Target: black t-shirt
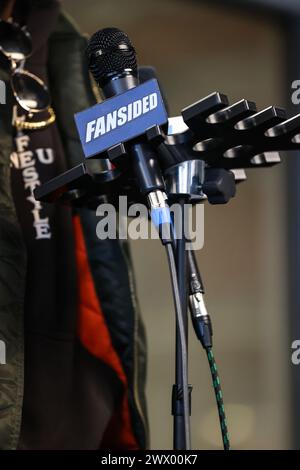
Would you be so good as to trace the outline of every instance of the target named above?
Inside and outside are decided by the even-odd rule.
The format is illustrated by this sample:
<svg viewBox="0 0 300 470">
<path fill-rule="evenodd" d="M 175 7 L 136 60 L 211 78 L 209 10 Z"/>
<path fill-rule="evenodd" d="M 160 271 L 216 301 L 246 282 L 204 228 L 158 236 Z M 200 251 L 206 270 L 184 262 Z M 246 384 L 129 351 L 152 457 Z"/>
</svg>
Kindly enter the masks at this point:
<svg viewBox="0 0 300 470">
<path fill-rule="evenodd" d="M 15 137 L 15 150 L 11 157 L 12 171 L 12 189 L 19 221 L 22 229 L 28 257 L 27 266 L 25 309 L 25 325 L 28 329 L 57 332 L 74 332 L 76 312 L 76 271 L 75 267 L 71 212 L 71 208 L 37 202 L 32 194 L 35 188 L 64 171 L 64 158 L 56 126 L 53 125 L 41 131 L 19 132 Z"/>
<path fill-rule="evenodd" d="M 66 163 L 56 123 L 41 130 L 15 132 L 15 150 L 11 157 L 11 173 L 12 189 L 18 217 L 22 230 L 27 249 L 28 260 L 27 271 L 27 281 L 25 305 L 25 325 L 27 329 L 70 332 L 76 325 L 76 280 L 71 208 L 50 204 L 40 203 L 34 199 L 33 192 L 36 186 L 42 184 L 66 170 Z M 36 75 L 47 84 L 47 41 L 57 20 L 59 9 L 59 3 L 55 1 L 46 8 L 31 11 L 27 18 L 15 18 L 20 24 L 25 22 L 32 36 L 33 46 L 33 54 L 26 60 L 25 69 Z M 34 119 L 42 120 L 47 116 L 46 112 Z"/>
</svg>

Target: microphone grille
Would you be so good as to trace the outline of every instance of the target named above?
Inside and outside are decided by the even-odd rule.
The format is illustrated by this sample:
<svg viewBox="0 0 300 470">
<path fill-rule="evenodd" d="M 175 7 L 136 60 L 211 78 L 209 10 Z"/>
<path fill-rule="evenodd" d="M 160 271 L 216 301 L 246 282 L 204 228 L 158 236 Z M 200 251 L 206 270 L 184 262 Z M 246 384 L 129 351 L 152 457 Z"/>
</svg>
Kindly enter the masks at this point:
<svg viewBox="0 0 300 470">
<path fill-rule="evenodd" d="M 101 84 L 105 83 L 111 76 L 121 73 L 127 70 L 131 71 L 133 75 L 137 75 L 137 69 L 136 52 L 128 36 L 122 31 L 116 28 L 105 28 L 94 33 L 88 42 L 87 51 L 90 70 L 96 81 Z"/>
</svg>

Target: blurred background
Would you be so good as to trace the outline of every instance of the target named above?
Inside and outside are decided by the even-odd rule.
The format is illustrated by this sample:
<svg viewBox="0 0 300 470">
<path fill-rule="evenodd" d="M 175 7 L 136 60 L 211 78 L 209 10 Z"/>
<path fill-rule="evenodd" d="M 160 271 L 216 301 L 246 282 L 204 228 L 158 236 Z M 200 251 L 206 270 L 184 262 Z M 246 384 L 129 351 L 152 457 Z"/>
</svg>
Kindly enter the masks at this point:
<svg viewBox="0 0 300 470">
<path fill-rule="evenodd" d="M 296 165 L 294 156 L 289 155 L 290 164 L 283 154 L 284 163 L 273 168 L 248 171 L 248 180 L 238 187 L 237 196 L 226 206 L 205 206 L 205 244 L 198 257 L 206 288 L 206 303 L 213 320 L 215 351 L 221 375 L 233 449 L 288 449 L 300 447 L 297 425 L 297 386 L 296 367 L 291 365 L 291 343 L 297 336 L 297 306 L 294 301 L 295 269 L 298 254 L 291 251 L 291 239 L 298 236 L 289 227 L 297 225 L 297 214 L 290 218 L 288 208 L 292 208 L 297 189 L 295 184 Z M 293 18 L 294 32 L 299 31 L 297 16 L 300 5 L 298 1 L 246 0 L 235 1 L 141 0 L 64 0 L 65 10 L 71 14 L 83 31 L 90 34 L 103 27 L 114 26 L 126 31 L 137 49 L 139 64 L 155 66 L 169 103 L 171 115 L 178 115 L 183 107 L 215 91 L 226 93 L 232 103 L 243 98 L 255 101 L 259 109 L 275 104 L 287 107 L 290 103 L 291 81 L 300 78 L 292 75 L 293 63 L 289 48 L 296 54 L 298 45 L 287 42 L 288 23 Z M 172 448 L 172 425 L 170 395 L 174 377 L 174 313 L 165 254 L 158 241 L 136 241 L 131 243 L 140 304 L 147 331 L 149 355 L 147 394 L 148 398 L 152 449 Z M 192 447 L 199 449 L 221 449 L 217 413 L 206 358 L 201 347 L 190 330 L 190 381 L 193 385 L 192 416 Z M 296 106 L 290 105 L 291 114 L 299 112 Z"/>
</svg>

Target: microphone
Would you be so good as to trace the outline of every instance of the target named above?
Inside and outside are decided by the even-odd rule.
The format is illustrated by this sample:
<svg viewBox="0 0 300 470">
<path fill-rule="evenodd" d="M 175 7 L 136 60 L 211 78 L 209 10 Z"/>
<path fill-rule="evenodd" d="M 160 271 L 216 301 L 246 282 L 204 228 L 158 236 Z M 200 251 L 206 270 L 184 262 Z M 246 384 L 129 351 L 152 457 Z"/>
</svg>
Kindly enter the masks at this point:
<svg viewBox="0 0 300 470">
<path fill-rule="evenodd" d="M 128 36 L 123 32 L 116 28 L 105 28 L 93 34 L 90 39 L 86 51 L 90 70 L 96 82 L 100 88 L 104 97 L 109 98 L 123 92 L 135 87 L 139 84 L 137 63 L 135 50 Z"/>
<path fill-rule="evenodd" d="M 102 93 L 103 97 L 107 99 L 125 92 L 139 85 L 138 69 L 135 50 L 128 36 L 122 31 L 116 28 L 105 28 L 94 33 L 90 39 L 86 51 L 90 70 Z M 170 212 L 167 203 L 167 198 L 164 181 L 156 156 L 155 152 L 143 136 L 133 139 L 127 146 L 127 152 L 130 156 L 132 165 L 140 191 L 147 199 L 151 212 L 151 217 L 153 222 L 159 230 L 160 236 L 162 233 L 161 229 L 167 226 L 170 227 L 171 221 Z M 161 236 L 163 243 L 171 243 L 170 237 Z M 169 233 L 169 228 L 167 231 L 163 230 L 164 234 Z"/>
</svg>

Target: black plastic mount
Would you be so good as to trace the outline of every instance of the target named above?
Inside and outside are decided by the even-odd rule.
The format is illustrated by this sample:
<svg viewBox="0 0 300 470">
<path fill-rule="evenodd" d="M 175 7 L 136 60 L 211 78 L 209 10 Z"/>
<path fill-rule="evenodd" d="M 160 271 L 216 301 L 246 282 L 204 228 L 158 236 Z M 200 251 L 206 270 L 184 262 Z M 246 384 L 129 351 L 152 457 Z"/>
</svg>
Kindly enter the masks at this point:
<svg viewBox="0 0 300 470">
<path fill-rule="evenodd" d="M 258 112 L 255 103 L 244 99 L 231 105 L 226 95 L 216 92 L 181 110 L 182 117 L 187 127 L 183 132 L 176 135 L 168 135 L 158 125 L 146 131 L 144 138 L 156 150 L 159 163 L 163 171 L 186 160 L 202 160 L 206 166 L 206 174 L 203 189 L 211 203 L 226 203 L 235 193 L 235 184 L 246 179 L 243 169 L 273 166 L 281 161 L 279 151 L 300 149 L 300 114 L 287 120 L 285 110 L 272 106 Z M 88 170 L 88 162 L 83 163 L 37 188 L 34 193 L 37 200 L 52 202 L 75 203 L 79 201 L 86 203 L 87 199 L 109 194 L 122 194 L 129 192 L 132 200 L 140 199 L 138 188 L 131 189 L 134 185 L 134 178 L 130 169 L 130 153 L 127 149 L 133 142 L 122 142 L 92 158 L 109 160 L 115 168 L 102 174 L 94 175 Z"/>
<path fill-rule="evenodd" d="M 204 160 L 209 166 L 228 169 L 267 167 L 280 162 L 279 150 L 294 150 L 300 148 L 300 114 L 287 120 L 285 111 L 281 108 L 271 106 L 257 113 L 256 103 L 244 99 L 230 106 L 226 95 L 219 93 L 214 93 L 182 110 L 182 116 L 185 123 L 192 132 L 190 140 L 196 147 L 200 159 Z"/>
</svg>

